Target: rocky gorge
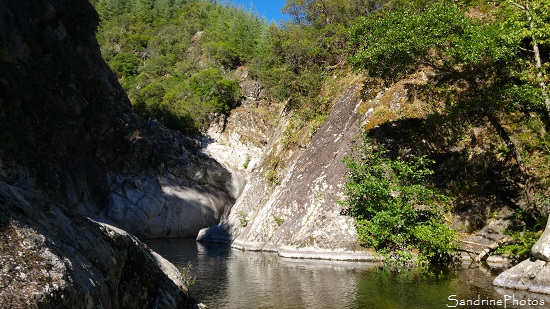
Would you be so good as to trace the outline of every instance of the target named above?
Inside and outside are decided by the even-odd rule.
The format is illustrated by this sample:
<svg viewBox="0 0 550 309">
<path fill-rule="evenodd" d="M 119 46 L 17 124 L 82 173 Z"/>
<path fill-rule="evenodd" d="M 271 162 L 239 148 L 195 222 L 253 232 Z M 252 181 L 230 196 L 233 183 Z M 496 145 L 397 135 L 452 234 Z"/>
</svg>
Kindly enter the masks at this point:
<svg viewBox="0 0 550 309">
<path fill-rule="evenodd" d="M 177 269 L 146 247 L 136 238 L 195 237 L 200 241 L 224 242 L 240 250 L 272 251 L 283 257 L 343 260 L 377 261 L 376 255 L 359 245 L 353 221 L 339 201 L 343 198 L 346 169 L 343 160 L 357 144 L 360 130 L 365 128 L 394 151 L 431 154 L 439 158 L 440 183 L 451 186 L 456 175 L 470 177 L 465 171 L 483 165 L 489 171 L 497 159 L 487 157 L 484 150 L 494 146 L 485 127 L 475 127 L 462 143 L 474 146 L 472 152 L 446 144 L 447 140 L 425 121 L 424 107 L 414 96 L 414 86 L 425 82 L 425 73 L 387 88 L 367 100 L 363 94 L 363 77 L 347 72 L 334 78 L 338 83 L 329 98 L 331 110 L 319 126 L 306 127 L 300 136 L 289 136 L 287 129 L 295 112 L 288 108 L 288 102 L 276 102 L 268 97 L 259 83 L 250 78 L 244 66 L 237 70 L 245 100 L 227 116 L 220 115 L 203 138 L 193 138 L 168 129 L 154 119 L 143 119 L 136 115 L 115 76 L 102 59 L 94 36 L 99 18 L 88 1 L 41 0 L 30 3 L 0 0 L 0 65 L 0 146 L 0 226 L 2 230 L 0 254 L 0 302 L 33 307 L 94 307 L 115 308 L 136 306 L 182 308 L 195 306 Z M 478 256 L 487 248 L 505 237 L 501 230 L 512 223 L 510 206 L 527 204 L 517 187 L 518 179 L 509 170 L 503 169 L 490 174 L 495 180 L 473 194 L 474 205 L 458 202 L 450 222 L 474 232 L 462 243 L 464 252 Z M 545 271 L 547 248 L 539 244 L 533 252 L 538 260 L 518 265 L 523 273 L 516 281 L 525 282 L 525 278 L 542 278 L 531 291 L 548 293 Z M 497 279 L 494 284 L 522 289 L 508 280 L 516 275 L 504 275 L 506 280 Z M 297 137 L 301 142 L 296 145 L 288 141 Z"/>
<path fill-rule="evenodd" d="M 252 99 L 265 108 L 273 109 L 278 118 L 272 122 L 272 130 L 264 130 L 263 139 L 267 141 L 259 158 L 255 156 L 247 176 L 247 183 L 242 194 L 237 200 L 228 218 L 216 226 L 201 231 L 198 237 L 199 241 L 210 241 L 231 242 L 233 247 L 245 250 L 277 251 L 281 256 L 357 260 L 372 260 L 373 256 L 359 247 L 352 218 L 342 214 L 342 206 L 337 202 L 342 196 L 345 167 L 342 160 L 349 152 L 354 141 L 357 137 L 359 126 L 364 119 L 356 112 L 362 102 L 360 96 L 360 85 L 355 83 L 349 85 L 335 101 L 334 108 L 327 120 L 317 129 L 307 147 L 288 150 L 284 144 L 284 131 L 291 115 L 282 107 L 268 102 L 267 98 L 259 96 Z M 225 132 L 216 136 L 223 143 L 229 144 L 233 141 L 244 139 L 233 137 L 232 127 L 247 127 L 247 124 L 259 122 L 244 122 L 241 117 L 235 117 L 231 114 Z M 249 113 L 253 112 L 246 102 L 240 109 Z"/>
<path fill-rule="evenodd" d="M 200 142 L 167 129 L 153 119 L 143 120 L 132 111 L 129 101 L 113 73 L 103 60 L 95 36 L 100 17 L 88 1 L 69 1 L 46 0 L 30 2 L 0 1 L 0 127 L 1 224 L 2 238 L 0 265 L 2 270 L 0 303 L 21 307 L 85 308 L 90 307 L 116 308 L 141 306 L 175 308 L 193 307 L 195 303 L 189 296 L 180 274 L 175 267 L 145 247 L 134 237 L 177 237 L 194 236 L 201 228 L 217 223 L 229 210 L 239 193 L 239 181 L 221 165 L 201 151 Z"/>
<path fill-rule="evenodd" d="M 463 173 L 457 161 L 475 168 L 484 157 L 484 147 L 492 147 L 490 142 L 485 145 L 479 144 L 475 146 L 476 155 L 465 158 L 461 148 L 443 149 L 445 137 L 434 133 L 433 128 L 421 122 L 413 122 L 423 133 L 410 133 L 419 129 L 406 124 L 380 128 L 380 110 L 422 118 L 423 112 L 411 98 L 411 88 L 426 81 L 425 75 L 420 74 L 414 78 L 398 83 L 377 94 L 373 99 L 364 102 L 358 75 L 344 81 L 332 104 L 333 108 L 324 122 L 314 133 L 305 147 L 292 148 L 285 144 L 285 129 L 293 115 L 282 105 L 270 101 L 261 91 L 245 93 L 247 100 L 224 121 L 225 126 L 213 125 L 208 132 L 209 142 L 206 149 L 230 170 L 246 177 L 246 186 L 227 217 L 218 224 L 200 231 L 197 241 L 229 243 L 234 248 L 246 251 L 264 251 L 277 252 L 280 257 L 338 260 L 378 261 L 379 257 L 359 245 L 352 218 L 347 216 L 340 200 L 344 198 L 343 189 L 346 170 L 342 159 L 350 154 L 359 139 L 359 128 L 373 128 L 375 136 L 397 151 L 407 151 L 419 153 L 436 152 L 441 164 L 437 167 L 444 183 L 452 183 L 455 175 Z M 517 180 L 501 174 L 502 179 L 507 178 L 509 182 L 488 192 L 482 192 L 472 198 L 484 206 L 475 213 L 471 213 L 476 207 L 463 211 L 457 206 L 452 218 L 454 227 L 465 226 L 475 232 L 461 238 L 460 259 L 465 263 L 488 263 L 488 267 L 508 267 L 514 261 L 504 256 L 489 254 L 509 239 L 503 231 L 516 223 L 511 215 L 514 211 L 502 199 L 511 198 L 521 205 L 527 204 L 517 187 Z M 525 261 L 497 277 L 494 282 L 495 286 L 548 294 L 546 269 L 548 236 L 548 227 L 533 249 L 534 259 Z M 240 82 L 244 89 L 262 87 L 246 77 L 245 68 Z M 486 138 L 487 128 L 478 127 L 471 139 Z"/>
</svg>

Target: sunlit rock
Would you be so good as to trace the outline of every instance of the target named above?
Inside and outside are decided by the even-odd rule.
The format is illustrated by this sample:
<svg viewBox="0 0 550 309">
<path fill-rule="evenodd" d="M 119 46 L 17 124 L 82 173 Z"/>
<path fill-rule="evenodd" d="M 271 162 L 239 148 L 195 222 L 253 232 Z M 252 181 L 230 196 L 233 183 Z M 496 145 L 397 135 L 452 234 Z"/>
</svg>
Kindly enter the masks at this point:
<svg viewBox="0 0 550 309">
<path fill-rule="evenodd" d="M 550 261 L 550 220 L 549 220 L 543 233 L 538 241 L 536 242 L 531 251 L 534 257 L 538 259 L 546 262 Z"/>
</svg>

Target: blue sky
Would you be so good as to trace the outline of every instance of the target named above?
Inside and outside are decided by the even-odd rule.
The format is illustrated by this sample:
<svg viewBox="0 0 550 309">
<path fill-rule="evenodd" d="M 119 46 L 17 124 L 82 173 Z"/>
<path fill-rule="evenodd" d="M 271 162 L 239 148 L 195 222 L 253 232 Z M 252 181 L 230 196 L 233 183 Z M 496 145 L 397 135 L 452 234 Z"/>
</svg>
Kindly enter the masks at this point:
<svg viewBox="0 0 550 309">
<path fill-rule="evenodd" d="M 281 9 L 285 4 L 287 0 L 231 0 L 230 2 L 237 4 L 239 6 L 243 6 L 248 9 L 251 8 L 261 16 L 265 17 L 269 21 L 274 21 L 278 22 L 282 20 L 288 20 L 290 16 L 281 14 Z"/>
</svg>

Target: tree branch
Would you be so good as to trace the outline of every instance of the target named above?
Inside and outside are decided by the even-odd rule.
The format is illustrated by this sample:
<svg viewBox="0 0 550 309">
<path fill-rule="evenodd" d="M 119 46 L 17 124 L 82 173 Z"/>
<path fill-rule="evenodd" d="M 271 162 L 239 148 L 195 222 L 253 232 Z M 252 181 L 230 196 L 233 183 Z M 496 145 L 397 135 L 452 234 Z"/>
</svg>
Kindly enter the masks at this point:
<svg viewBox="0 0 550 309">
<path fill-rule="evenodd" d="M 519 4 L 515 2 L 511 2 L 511 4 L 522 10 L 527 10 L 527 9 L 526 7 Z"/>
</svg>

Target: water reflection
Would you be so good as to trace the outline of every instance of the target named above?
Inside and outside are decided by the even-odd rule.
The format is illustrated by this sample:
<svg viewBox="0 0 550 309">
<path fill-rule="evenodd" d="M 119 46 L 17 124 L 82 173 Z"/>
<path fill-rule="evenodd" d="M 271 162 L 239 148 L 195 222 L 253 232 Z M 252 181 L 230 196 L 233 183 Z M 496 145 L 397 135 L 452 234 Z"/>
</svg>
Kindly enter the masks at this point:
<svg viewBox="0 0 550 309">
<path fill-rule="evenodd" d="M 472 306 L 463 306 L 457 301 L 468 300 L 473 301 L 478 299 L 486 301 L 484 305 L 473 306 L 479 308 L 504 308 L 503 304 L 495 306 L 494 301 L 503 300 L 503 295 L 499 294 L 491 284 L 495 274 L 479 268 L 464 269 L 459 271 L 428 275 L 413 272 L 391 273 L 365 263 L 283 259 L 272 253 L 244 252 L 232 249 L 226 245 L 197 243 L 193 240 L 179 239 L 146 240 L 150 247 L 178 266 L 185 266 L 190 261 L 193 265 L 192 272 L 197 275 L 197 280 L 190 290 L 194 297 L 212 308 L 446 308 L 454 305 L 458 308 L 468 308 Z M 521 306 L 513 306 L 509 301 L 505 308 L 526 308 Z M 489 300 L 494 300 L 493 305 L 489 305 Z"/>
</svg>

